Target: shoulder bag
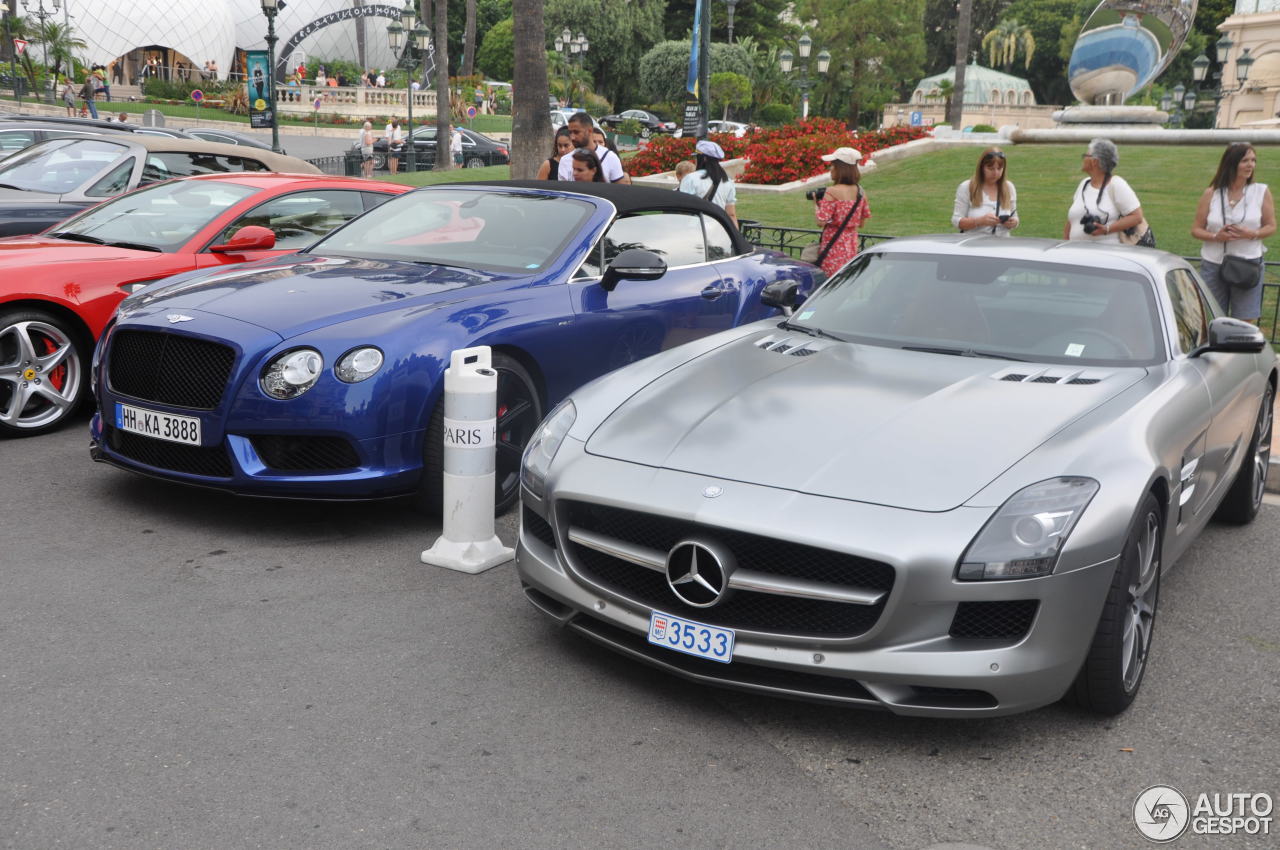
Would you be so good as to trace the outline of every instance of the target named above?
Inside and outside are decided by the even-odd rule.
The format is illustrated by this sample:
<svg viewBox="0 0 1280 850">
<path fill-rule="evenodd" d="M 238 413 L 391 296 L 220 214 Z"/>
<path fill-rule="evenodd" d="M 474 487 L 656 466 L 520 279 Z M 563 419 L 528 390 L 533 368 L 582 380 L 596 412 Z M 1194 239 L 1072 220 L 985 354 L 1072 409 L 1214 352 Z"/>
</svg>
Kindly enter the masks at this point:
<svg viewBox="0 0 1280 850">
<path fill-rule="evenodd" d="M 862 194 L 859 186 L 852 208 L 828 243 L 824 247 L 820 239 L 806 246 L 802 251 L 799 259 L 804 262 L 808 262 L 820 266 L 833 246 L 838 239 L 861 204 Z"/>
<path fill-rule="evenodd" d="M 1118 235 L 1120 243 L 1125 245 L 1154 248 L 1156 244 L 1154 233 L 1144 216 L 1136 225 L 1121 231 Z M 1115 201 L 1114 190 L 1111 189 L 1110 194 L 1118 216 L 1122 215 Z"/>
<path fill-rule="evenodd" d="M 1224 253 L 1218 275 L 1219 279 L 1224 283 L 1235 289 L 1248 290 L 1257 285 L 1260 279 L 1261 257 L 1255 259 L 1228 254 L 1229 243 L 1224 243 L 1223 248 Z M 1220 201 L 1222 209 L 1222 216 L 1225 228 L 1227 223 L 1226 202 L 1226 191 L 1224 187 L 1220 192 Z"/>
</svg>

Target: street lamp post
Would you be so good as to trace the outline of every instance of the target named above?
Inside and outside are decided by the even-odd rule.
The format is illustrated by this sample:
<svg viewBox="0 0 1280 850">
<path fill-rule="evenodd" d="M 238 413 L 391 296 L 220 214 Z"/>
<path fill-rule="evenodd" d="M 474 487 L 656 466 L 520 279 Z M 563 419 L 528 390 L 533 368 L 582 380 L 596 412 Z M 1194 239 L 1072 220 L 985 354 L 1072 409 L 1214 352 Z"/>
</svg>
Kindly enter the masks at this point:
<svg viewBox="0 0 1280 850">
<path fill-rule="evenodd" d="M 805 32 L 797 43 L 798 53 L 802 63 L 799 73 L 800 77 L 794 81 L 802 93 L 802 118 L 807 118 L 809 109 L 809 90 L 815 81 L 809 78 L 809 59 L 813 43 L 811 38 Z M 788 50 L 783 50 L 779 57 L 780 67 L 784 74 L 790 75 L 793 69 L 795 56 Z M 819 75 L 825 75 L 830 67 L 831 55 L 827 50 L 822 49 L 817 56 L 817 71 Z"/>
<path fill-rule="evenodd" d="M 406 170 L 411 172 L 416 170 L 416 146 L 412 137 L 413 125 L 413 103 L 415 75 L 421 55 L 429 43 L 430 34 L 423 23 L 418 20 L 413 0 L 406 0 L 406 5 L 398 20 L 387 27 L 389 43 L 393 53 L 398 53 L 404 43 L 404 56 L 409 59 L 408 77 L 406 82 L 407 98 L 407 117 L 405 137 L 407 146 Z"/>
<path fill-rule="evenodd" d="M 741 0 L 724 0 L 727 6 L 727 40 L 731 45 L 733 42 L 734 18 L 736 6 Z"/>
<path fill-rule="evenodd" d="M 555 38 L 554 42 L 555 50 L 565 56 L 566 72 L 566 106 L 572 106 L 572 72 L 575 62 L 581 66 L 585 64 L 585 57 L 589 48 L 589 42 L 584 33 L 580 32 L 575 37 L 569 28 L 565 27 Z"/>
<path fill-rule="evenodd" d="M 1230 89 L 1224 88 L 1222 77 L 1230 49 L 1236 44 L 1225 33 L 1215 44 L 1217 60 L 1217 66 L 1212 75 L 1212 88 L 1206 88 L 1202 86 L 1208 76 L 1209 67 L 1213 64 L 1204 53 L 1192 60 L 1193 83 L 1204 94 L 1214 98 L 1214 128 L 1218 128 L 1218 119 L 1219 105 L 1224 96 L 1243 90 L 1251 66 L 1255 60 L 1250 54 L 1250 48 L 1245 48 L 1236 61 L 1236 69 L 1237 85 Z"/>
<path fill-rule="evenodd" d="M 1171 91 L 1166 91 L 1161 98 L 1160 105 L 1162 110 L 1168 112 L 1172 111 L 1171 120 L 1175 126 L 1185 126 L 1185 119 L 1194 112 L 1198 99 L 1197 91 L 1190 89 L 1179 83 Z"/>
<path fill-rule="evenodd" d="M 34 9 L 31 0 L 23 0 L 23 6 L 27 13 L 36 17 L 40 22 L 40 26 L 42 31 L 47 20 L 55 16 L 62 6 L 61 0 L 51 0 L 51 9 L 45 9 L 44 0 L 35 0 Z M 47 102 L 53 103 L 55 84 L 53 79 L 48 76 L 49 62 L 49 50 L 47 44 L 43 44 L 43 63 L 46 70 L 45 89 Z"/>
<path fill-rule="evenodd" d="M 274 24 L 275 18 L 278 13 L 285 5 L 281 0 L 261 0 L 261 8 L 267 19 L 268 27 L 266 39 L 268 51 L 268 82 L 271 94 L 271 114 L 272 150 L 277 153 L 281 153 L 279 138 L 278 111 L 279 105 L 277 101 L 276 87 L 275 48 L 277 41 Z"/>
</svg>

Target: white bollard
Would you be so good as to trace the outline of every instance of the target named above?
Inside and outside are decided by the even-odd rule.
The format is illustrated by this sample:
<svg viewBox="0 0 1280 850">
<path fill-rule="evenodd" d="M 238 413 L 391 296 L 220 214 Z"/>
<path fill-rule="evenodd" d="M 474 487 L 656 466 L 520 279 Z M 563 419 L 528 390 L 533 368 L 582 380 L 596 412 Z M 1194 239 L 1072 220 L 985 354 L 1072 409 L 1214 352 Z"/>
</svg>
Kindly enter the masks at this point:
<svg viewBox="0 0 1280 850">
<path fill-rule="evenodd" d="M 497 373 L 491 366 L 491 349 L 485 346 L 453 351 L 444 379 L 443 532 L 430 549 L 422 552 L 421 562 L 474 574 L 513 559 L 514 550 L 504 546 L 496 535 L 494 521 L 495 491 Z"/>
</svg>

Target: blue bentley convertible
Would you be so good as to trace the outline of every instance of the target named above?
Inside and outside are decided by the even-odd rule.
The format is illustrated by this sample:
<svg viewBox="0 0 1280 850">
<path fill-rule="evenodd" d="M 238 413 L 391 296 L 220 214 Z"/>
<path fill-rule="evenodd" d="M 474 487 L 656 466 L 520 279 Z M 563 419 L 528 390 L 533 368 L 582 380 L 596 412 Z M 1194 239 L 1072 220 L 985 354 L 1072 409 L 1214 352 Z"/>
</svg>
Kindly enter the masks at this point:
<svg viewBox="0 0 1280 850">
<path fill-rule="evenodd" d="M 766 283 L 794 280 L 804 292 L 817 283 L 818 269 L 774 253 L 752 249 L 719 208 L 690 195 L 632 186 L 508 182 L 431 187 L 402 195 L 351 221 L 302 253 L 223 270 L 184 274 L 148 287 L 125 300 L 94 355 L 97 409 L 91 425 L 93 459 L 152 476 L 250 495 L 353 500 L 415 493 L 428 506 L 439 502 L 443 373 L 453 349 L 491 345 L 499 377 L 497 486 L 500 511 L 518 498 L 520 454 L 548 408 L 591 379 L 661 350 L 775 313 L 759 299 Z"/>
</svg>

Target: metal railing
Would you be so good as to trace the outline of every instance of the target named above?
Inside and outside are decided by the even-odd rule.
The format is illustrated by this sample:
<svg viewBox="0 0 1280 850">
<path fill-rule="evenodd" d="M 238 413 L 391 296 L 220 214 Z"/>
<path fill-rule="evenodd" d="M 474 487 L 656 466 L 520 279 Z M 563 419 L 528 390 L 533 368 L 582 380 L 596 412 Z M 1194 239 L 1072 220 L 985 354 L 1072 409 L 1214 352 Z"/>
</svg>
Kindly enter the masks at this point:
<svg viewBox="0 0 1280 850">
<path fill-rule="evenodd" d="M 817 229 L 774 226 L 743 219 L 740 223 L 741 231 L 748 241 L 760 248 L 776 250 L 797 258 L 806 246 L 818 241 L 822 231 Z M 1273 343 L 1280 343 L 1280 261 L 1265 261 L 1265 269 L 1262 316 L 1259 320 L 1259 326 Z M 870 245 L 893 238 L 888 235 L 859 232 L 859 252 Z M 1198 269 L 1200 257 L 1185 256 L 1186 260 Z"/>
<path fill-rule="evenodd" d="M 316 166 L 325 174 L 339 176 L 358 176 L 360 172 L 360 164 L 361 160 L 358 150 L 339 155 L 318 157 L 306 160 L 307 162 Z"/>
</svg>

